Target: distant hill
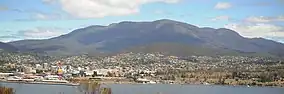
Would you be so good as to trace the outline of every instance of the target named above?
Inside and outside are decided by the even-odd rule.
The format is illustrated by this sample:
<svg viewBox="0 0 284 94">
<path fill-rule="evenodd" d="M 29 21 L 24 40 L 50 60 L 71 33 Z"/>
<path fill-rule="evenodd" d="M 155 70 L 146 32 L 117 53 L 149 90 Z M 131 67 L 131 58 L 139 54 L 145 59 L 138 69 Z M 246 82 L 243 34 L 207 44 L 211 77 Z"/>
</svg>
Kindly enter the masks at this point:
<svg viewBox="0 0 284 94">
<path fill-rule="evenodd" d="M 216 29 L 212 28 L 201 28 L 196 26 L 181 22 L 165 19 L 148 22 L 132 22 L 126 21 L 118 23 L 114 23 L 107 26 L 100 26 L 96 25 L 78 29 L 71 32 L 71 33 L 57 37 L 49 39 L 39 40 L 24 40 L 11 42 L 9 43 L 16 47 L 21 51 L 26 52 L 26 51 L 31 52 L 46 53 L 52 55 L 67 55 L 88 54 L 97 55 L 101 54 L 123 52 L 128 51 L 151 52 L 164 52 L 169 54 L 192 55 L 248 55 L 273 56 L 284 56 L 284 45 L 280 43 L 273 41 L 260 38 L 251 39 L 245 38 L 241 36 L 237 33 L 229 29 L 223 28 Z"/>
<path fill-rule="evenodd" d="M 18 49 L 10 44 L 6 43 L 0 42 L 0 51 L 8 51 L 11 52 L 9 51 L 14 52 L 18 51 Z"/>
<path fill-rule="evenodd" d="M 252 52 L 244 52 L 233 50 L 212 48 L 196 46 L 192 45 L 177 43 L 153 43 L 155 44 L 151 44 L 142 46 L 132 47 L 126 50 L 120 52 L 129 52 L 142 53 L 140 52 L 147 53 L 158 52 L 163 54 L 166 55 L 183 56 L 193 55 L 204 56 L 204 55 L 207 56 L 226 55 L 231 56 L 256 56 L 269 57 L 273 57 L 275 56 L 268 53 L 264 53 L 258 52 L 260 53 Z M 176 49 L 180 49 L 181 50 L 176 50 Z"/>
</svg>

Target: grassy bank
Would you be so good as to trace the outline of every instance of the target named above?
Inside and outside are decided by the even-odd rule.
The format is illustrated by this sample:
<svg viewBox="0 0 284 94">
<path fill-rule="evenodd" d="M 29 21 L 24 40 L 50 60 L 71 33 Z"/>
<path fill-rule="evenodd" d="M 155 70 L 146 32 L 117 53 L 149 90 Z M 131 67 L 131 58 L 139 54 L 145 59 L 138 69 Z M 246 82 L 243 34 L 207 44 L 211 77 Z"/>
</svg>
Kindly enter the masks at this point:
<svg viewBox="0 0 284 94">
<path fill-rule="evenodd" d="M 89 80 L 90 81 L 81 81 L 78 89 L 80 91 L 79 94 L 111 94 L 112 92 L 111 93 L 111 88 L 104 87 L 101 83 L 97 81 L 93 81 Z M 0 94 L 15 94 L 14 89 L 12 88 L 1 86 L 0 87 Z"/>
<path fill-rule="evenodd" d="M 80 93 L 85 94 L 111 94 L 112 92 L 111 93 L 111 88 L 104 87 L 100 82 L 91 80 L 87 80 L 83 81 L 80 81 L 79 89 Z"/>
<path fill-rule="evenodd" d="M 3 87 L 5 86 L 0 86 L 0 94 L 15 94 L 13 88 Z"/>
</svg>

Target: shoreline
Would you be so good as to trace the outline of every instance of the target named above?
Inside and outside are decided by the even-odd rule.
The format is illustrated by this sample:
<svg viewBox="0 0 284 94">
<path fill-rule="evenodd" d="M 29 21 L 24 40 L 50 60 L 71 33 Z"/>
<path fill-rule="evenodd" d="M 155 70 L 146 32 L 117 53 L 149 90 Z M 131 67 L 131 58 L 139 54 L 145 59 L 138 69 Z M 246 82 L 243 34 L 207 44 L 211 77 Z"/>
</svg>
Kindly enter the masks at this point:
<svg viewBox="0 0 284 94">
<path fill-rule="evenodd" d="M 246 87 L 250 88 L 257 87 L 275 88 L 284 88 L 283 86 L 264 86 L 252 85 L 246 86 L 248 85 L 230 85 L 224 84 L 226 85 L 214 84 L 207 85 L 205 84 L 193 84 L 187 83 L 189 84 L 172 83 L 171 84 L 167 83 L 153 83 L 155 84 L 147 83 L 140 83 L 130 82 L 126 83 L 112 82 L 106 81 L 108 82 L 101 81 L 100 83 L 104 85 L 112 84 L 121 85 L 125 84 L 134 85 L 196 85 L 211 86 L 222 86 L 237 87 Z M 4 80 L 0 81 L 1 84 L 1 82 L 4 83 L 10 83 L 25 84 L 33 84 L 48 85 L 55 85 L 70 86 L 80 86 L 80 84 L 76 83 L 62 83 L 46 82 L 32 82 L 16 81 L 2 81 Z"/>
<path fill-rule="evenodd" d="M 62 83 L 48 82 L 32 82 L 18 81 L 2 81 L 4 80 L 0 81 L 1 84 L 1 82 L 6 83 L 12 83 L 25 84 L 36 84 L 49 85 L 58 85 L 71 86 L 79 86 L 79 84 L 73 83 Z"/>
</svg>

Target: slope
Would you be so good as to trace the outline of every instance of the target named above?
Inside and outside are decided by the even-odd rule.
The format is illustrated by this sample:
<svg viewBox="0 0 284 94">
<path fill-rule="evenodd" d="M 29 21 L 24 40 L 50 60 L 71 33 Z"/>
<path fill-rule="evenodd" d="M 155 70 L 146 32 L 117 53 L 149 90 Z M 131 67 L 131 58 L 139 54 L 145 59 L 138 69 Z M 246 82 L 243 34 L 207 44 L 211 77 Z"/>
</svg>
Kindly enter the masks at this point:
<svg viewBox="0 0 284 94">
<path fill-rule="evenodd" d="M 161 48 L 175 46 L 171 48 L 171 53 L 182 53 L 182 51 L 187 50 L 188 53 L 184 53 L 184 55 L 191 55 L 193 50 L 201 50 L 194 53 L 196 54 L 211 55 L 209 54 L 218 55 L 223 55 L 234 54 L 239 55 L 242 53 L 249 54 L 247 53 L 260 54 L 266 54 L 278 56 L 284 56 L 284 52 L 278 50 L 284 50 L 284 45 L 276 42 L 264 39 L 252 39 L 244 38 L 234 31 L 224 28 L 215 29 L 213 28 L 200 28 L 196 26 L 181 22 L 165 19 L 148 22 L 132 22 L 126 21 L 118 23 L 114 23 L 107 26 L 100 26 L 96 25 L 78 29 L 71 32 L 71 33 L 57 37 L 49 39 L 41 40 L 26 40 L 11 42 L 9 43 L 17 47 L 22 51 L 30 51 L 50 54 L 51 55 L 66 55 L 87 54 L 91 54 L 95 55 L 103 53 L 111 53 L 118 52 L 134 48 L 144 47 L 149 45 L 153 45 L 149 48 L 156 48 L 148 51 L 153 52 Z M 151 44 L 161 44 L 161 42 L 164 46 L 155 45 L 156 46 Z M 209 51 L 199 52 L 203 50 L 211 50 Z"/>
</svg>

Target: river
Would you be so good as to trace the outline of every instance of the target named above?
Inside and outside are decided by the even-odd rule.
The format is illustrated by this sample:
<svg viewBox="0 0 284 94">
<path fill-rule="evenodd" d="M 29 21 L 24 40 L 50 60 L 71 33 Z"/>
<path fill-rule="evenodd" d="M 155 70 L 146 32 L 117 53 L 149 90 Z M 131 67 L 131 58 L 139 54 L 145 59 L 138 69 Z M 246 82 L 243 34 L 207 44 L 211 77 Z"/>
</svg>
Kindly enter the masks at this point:
<svg viewBox="0 0 284 94">
<path fill-rule="evenodd" d="M 106 85 L 111 88 L 113 93 L 111 94 L 164 94 L 284 94 L 284 88 L 270 87 L 256 87 L 236 86 L 227 86 L 207 85 L 187 85 L 159 84 L 146 85 L 138 84 L 134 85 L 130 84 L 109 84 L 111 85 Z M 53 85 L 28 84 L 7 83 L 1 83 L 2 86 L 12 87 L 16 90 L 16 94 L 60 94 L 60 92 L 64 92 L 64 94 L 79 94 L 78 91 L 79 91 L 78 87 L 71 86 Z"/>
</svg>

